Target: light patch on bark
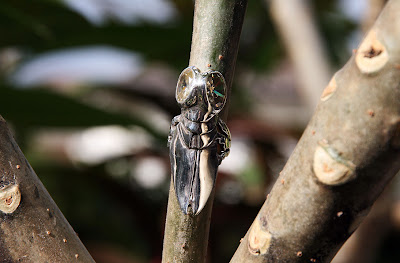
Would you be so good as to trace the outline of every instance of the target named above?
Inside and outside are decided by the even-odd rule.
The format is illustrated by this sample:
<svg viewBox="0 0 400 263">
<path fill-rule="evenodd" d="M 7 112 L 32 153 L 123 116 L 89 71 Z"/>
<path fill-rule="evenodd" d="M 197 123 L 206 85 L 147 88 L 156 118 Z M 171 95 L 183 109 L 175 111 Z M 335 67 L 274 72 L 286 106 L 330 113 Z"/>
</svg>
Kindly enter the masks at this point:
<svg viewBox="0 0 400 263">
<path fill-rule="evenodd" d="M 257 218 L 254 222 L 251 228 L 248 240 L 249 240 L 248 247 L 249 250 L 251 254 L 258 255 L 267 253 L 269 247 L 270 247 L 272 235 L 265 229 L 263 229 L 260 223 L 260 218 Z"/>
<path fill-rule="evenodd" d="M 317 147 L 314 154 L 313 169 L 315 174 L 319 181 L 325 184 L 330 185 L 338 185 L 343 184 L 355 178 L 355 165 L 350 161 L 346 160 L 334 149 L 324 141 L 321 141 Z"/>
<path fill-rule="evenodd" d="M 375 73 L 381 70 L 385 66 L 389 59 L 389 55 L 385 47 L 377 38 L 376 32 L 372 29 L 368 34 L 362 43 L 357 51 L 355 60 L 358 67 L 361 72 L 365 74 L 370 74 Z"/>
<path fill-rule="evenodd" d="M 0 211 L 7 214 L 12 213 L 17 209 L 20 203 L 21 199 L 21 194 L 18 185 L 14 184 L 15 185 L 7 185 L 0 189 Z"/>
<path fill-rule="evenodd" d="M 325 89 L 324 90 L 321 96 L 321 100 L 324 101 L 328 100 L 334 93 L 336 90 L 337 86 L 335 78 L 335 76 L 332 77 L 332 78 Z"/>
</svg>

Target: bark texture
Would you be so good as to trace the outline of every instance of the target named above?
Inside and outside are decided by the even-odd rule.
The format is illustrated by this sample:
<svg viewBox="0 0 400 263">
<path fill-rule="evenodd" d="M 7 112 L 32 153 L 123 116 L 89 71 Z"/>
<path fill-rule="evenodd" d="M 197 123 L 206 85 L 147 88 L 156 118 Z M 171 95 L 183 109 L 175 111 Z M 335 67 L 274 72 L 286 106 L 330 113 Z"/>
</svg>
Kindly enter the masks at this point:
<svg viewBox="0 0 400 263">
<path fill-rule="evenodd" d="M 5 120 L 0 115 L 0 167 L 1 171 L 0 190 L 0 262 L 95 262 L 92 258 L 54 202 L 25 158 L 7 127 Z M 74 194 L 73 189 L 71 189 L 71 194 Z"/>
<path fill-rule="evenodd" d="M 224 112 L 219 114 L 226 121 L 226 112 L 229 102 L 230 89 L 233 77 L 242 25 L 247 4 L 247 0 L 217 0 L 213 1 L 203 0 L 197 0 L 195 4 L 193 31 L 191 52 L 189 66 L 195 66 L 203 72 L 210 70 L 215 70 L 221 72 L 225 78 L 228 90 L 228 94 L 227 103 L 224 108 Z M 169 197 L 164 239 L 163 255 L 162 262 L 197 262 L 195 263 L 205 262 L 206 258 L 207 249 L 212 207 L 214 196 L 214 189 L 206 205 L 200 213 L 196 216 L 185 215 L 180 209 L 175 193 L 172 182 L 171 183 Z"/>
<path fill-rule="evenodd" d="M 377 262 L 379 249 L 382 245 L 389 232 L 393 226 L 393 222 L 390 221 L 392 208 L 393 198 L 390 192 L 392 187 L 387 187 L 374 204 L 370 212 L 358 228 L 344 244 L 331 262 L 332 263 L 372 263 Z"/>
<path fill-rule="evenodd" d="M 280 175 L 270 194 L 231 261 L 232 262 L 330 262 L 341 246 L 360 224 L 383 189 L 400 168 L 400 15 L 400 1 L 393 0 L 389 2 L 373 27 L 349 62 L 335 74 L 323 93 L 314 115 L 298 144 Z"/>
</svg>

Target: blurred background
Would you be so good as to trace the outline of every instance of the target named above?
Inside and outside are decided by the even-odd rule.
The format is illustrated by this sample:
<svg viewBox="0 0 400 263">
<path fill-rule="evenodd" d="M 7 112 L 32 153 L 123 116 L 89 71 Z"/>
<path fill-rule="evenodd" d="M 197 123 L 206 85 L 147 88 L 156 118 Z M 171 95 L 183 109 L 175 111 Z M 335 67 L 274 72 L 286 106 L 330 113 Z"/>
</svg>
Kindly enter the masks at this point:
<svg viewBox="0 0 400 263">
<path fill-rule="evenodd" d="M 190 51 L 194 2 L 185 0 L 29 0 L 0 1 L 0 114 L 6 119 L 26 157 L 64 214 L 98 263 L 161 262 L 162 244 L 170 176 L 168 151 L 166 144 L 171 119 L 180 112 L 174 97 L 177 76 L 188 64 Z M 381 0 L 329 0 L 325 1 L 279 0 L 249 0 L 241 40 L 229 109 L 228 125 L 232 134 L 231 154 L 220 166 L 209 241 L 209 262 L 228 262 L 253 220 L 306 125 L 322 91 L 335 71 L 345 64 L 386 1 Z M 400 252 L 396 247 L 400 239 L 400 206 L 396 202 L 396 187 L 392 186 L 378 202 L 369 218 L 333 262 L 399 262 Z"/>
</svg>

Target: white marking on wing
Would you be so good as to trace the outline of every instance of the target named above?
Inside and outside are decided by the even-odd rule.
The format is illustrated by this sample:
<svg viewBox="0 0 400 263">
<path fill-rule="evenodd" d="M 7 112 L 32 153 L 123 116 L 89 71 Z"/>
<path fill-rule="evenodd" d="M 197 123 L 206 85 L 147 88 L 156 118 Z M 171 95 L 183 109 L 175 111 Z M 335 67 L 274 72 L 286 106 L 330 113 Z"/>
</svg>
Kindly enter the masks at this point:
<svg viewBox="0 0 400 263">
<path fill-rule="evenodd" d="M 210 172 L 208 160 L 209 160 L 209 151 L 207 150 L 202 150 L 200 156 L 200 168 L 199 172 L 200 186 L 200 195 L 199 206 L 196 214 L 198 214 L 204 207 L 205 206 L 210 195 L 213 187 L 214 182 L 213 181 L 213 176 Z"/>
</svg>

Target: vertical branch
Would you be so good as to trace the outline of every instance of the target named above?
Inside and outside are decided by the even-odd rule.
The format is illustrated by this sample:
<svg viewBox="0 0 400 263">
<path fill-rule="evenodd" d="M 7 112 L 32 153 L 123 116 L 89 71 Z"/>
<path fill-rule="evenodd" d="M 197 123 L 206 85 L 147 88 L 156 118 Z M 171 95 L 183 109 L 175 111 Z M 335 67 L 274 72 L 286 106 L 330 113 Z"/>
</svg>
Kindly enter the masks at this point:
<svg viewBox="0 0 400 263">
<path fill-rule="evenodd" d="M 189 65 L 197 67 L 203 72 L 210 70 L 215 70 L 221 72 L 225 78 L 228 90 L 228 96 L 227 105 L 229 101 L 230 89 L 233 77 L 238 48 L 239 40 L 247 2 L 247 0 L 197 0 L 195 6 L 194 20 L 192 42 L 190 61 Z M 205 207 L 197 216 L 187 215 L 181 212 L 175 193 L 173 185 L 171 181 L 164 238 L 163 258 L 163 262 L 204 262 L 206 258 L 210 221 L 215 189 L 212 192 Z M 226 106 L 224 113 L 219 115 L 226 120 Z"/>
<path fill-rule="evenodd" d="M 400 168 L 400 36 L 400 1 L 393 0 L 388 2 L 378 19 L 348 63 L 334 75 L 322 95 L 314 115 L 263 206 L 232 259 L 233 262 L 330 262 L 343 243 L 355 230 L 368 213 L 373 203 Z"/>
<path fill-rule="evenodd" d="M 211 69 L 219 71 L 224 75 L 229 93 L 231 86 L 234 73 L 239 42 L 245 11 L 247 4 L 247 0 L 223 0 L 213 1 L 197 0 L 195 8 L 193 31 L 192 43 L 189 66 L 195 66 L 204 72 Z"/>
<path fill-rule="evenodd" d="M 314 110 L 317 103 L 323 87 L 328 83 L 331 73 L 329 67 L 329 62 L 317 29 L 313 20 L 313 15 L 311 11 L 310 5 L 308 0 L 288 0 L 284 1 L 278 0 L 267 0 L 266 2 L 269 4 L 271 16 L 280 34 L 289 56 L 293 64 L 297 77 L 299 81 L 300 93 L 309 111 L 310 116 Z"/>
<path fill-rule="evenodd" d="M 92 258 L 48 193 L 31 167 L 11 135 L 3 118 L 0 115 L 0 168 L 1 172 L 0 191 L 0 260 L 6 262 L 94 262 Z M 72 195 L 75 189 L 71 189 Z"/>
</svg>

